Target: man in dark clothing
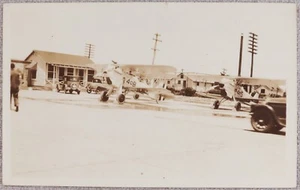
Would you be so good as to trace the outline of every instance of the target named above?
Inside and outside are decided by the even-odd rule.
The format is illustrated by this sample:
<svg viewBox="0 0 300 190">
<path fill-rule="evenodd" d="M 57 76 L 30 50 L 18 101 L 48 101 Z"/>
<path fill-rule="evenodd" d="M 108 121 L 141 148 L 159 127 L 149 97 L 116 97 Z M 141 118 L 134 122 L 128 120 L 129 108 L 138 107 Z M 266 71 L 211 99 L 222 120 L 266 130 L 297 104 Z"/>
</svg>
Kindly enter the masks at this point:
<svg viewBox="0 0 300 190">
<path fill-rule="evenodd" d="M 19 110 L 19 102 L 18 98 L 19 88 L 21 82 L 20 81 L 20 74 L 15 68 L 15 66 L 12 62 L 11 67 L 11 85 L 10 100 L 10 104 L 12 104 L 12 96 L 14 99 L 14 104 L 16 108 L 16 112 L 20 111 Z"/>
</svg>

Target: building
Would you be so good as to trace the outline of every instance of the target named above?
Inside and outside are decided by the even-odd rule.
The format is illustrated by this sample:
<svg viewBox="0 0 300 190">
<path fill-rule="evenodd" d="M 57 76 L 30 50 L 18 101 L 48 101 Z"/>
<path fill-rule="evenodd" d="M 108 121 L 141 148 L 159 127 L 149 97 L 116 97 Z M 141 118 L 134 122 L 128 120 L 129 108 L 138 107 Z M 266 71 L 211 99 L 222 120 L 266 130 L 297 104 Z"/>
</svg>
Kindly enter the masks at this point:
<svg viewBox="0 0 300 190">
<path fill-rule="evenodd" d="M 284 96 L 285 92 L 284 88 L 279 86 L 280 87 L 272 87 L 264 85 L 262 86 L 254 86 L 254 90 L 260 94 L 264 96 L 273 97 L 279 96 L 282 97 Z"/>
<path fill-rule="evenodd" d="M 182 72 L 178 74 L 177 74 L 176 78 L 174 78 L 170 80 L 167 81 L 167 85 L 169 88 L 173 88 L 178 91 L 179 91 L 185 88 L 192 88 L 196 90 L 197 91 L 201 91 L 206 90 L 210 88 L 218 82 L 220 82 L 223 77 L 224 76 L 205 74 L 198 73 L 184 72 L 186 73 Z"/>
<path fill-rule="evenodd" d="M 177 91 L 179 91 L 185 88 L 192 88 L 197 91 L 199 92 L 209 90 L 212 86 L 217 85 L 220 81 L 221 83 L 222 79 L 229 77 L 227 76 L 208 74 L 198 73 L 184 72 L 186 73 L 182 72 L 178 74 L 177 74 L 176 78 L 171 79 L 167 80 L 167 84 L 168 88 L 172 88 L 176 90 Z M 270 96 L 283 96 L 285 92 L 284 88 L 277 85 L 279 84 L 283 86 L 285 86 L 285 84 L 280 80 L 270 80 L 262 79 L 260 80 L 265 80 L 266 85 L 259 85 L 260 81 L 255 82 L 246 80 L 241 82 L 241 84 L 245 90 L 249 93 L 255 91 L 263 95 Z"/>
<path fill-rule="evenodd" d="M 57 82 L 61 81 L 64 75 L 75 76 L 80 76 L 83 86 L 88 82 L 92 81 L 95 71 L 87 65 L 95 63 L 92 60 L 84 56 L 66 54 L 36 50 L 33 50 L 27 58 L 23 61 L 12 60 L 13 63 L 18 62 L 24 66 L 19 66 L 23 71 L 24 76 L 27 86 L 54 86 Z"/>
</svg>

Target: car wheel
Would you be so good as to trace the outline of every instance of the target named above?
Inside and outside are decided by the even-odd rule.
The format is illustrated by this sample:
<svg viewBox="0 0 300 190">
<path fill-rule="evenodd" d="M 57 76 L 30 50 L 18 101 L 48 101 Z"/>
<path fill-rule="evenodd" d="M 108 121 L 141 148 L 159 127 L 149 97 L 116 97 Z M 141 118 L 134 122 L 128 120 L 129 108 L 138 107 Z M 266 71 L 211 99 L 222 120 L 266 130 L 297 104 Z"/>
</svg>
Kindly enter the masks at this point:
<svg viewBox="0 0 300 190">
<path fill-rule="evenodd" d="M 71 95 L 73 92 L 73 90 L 72 90 L 69 91 Z"/>
<path fill-rule="evenodd" d="M 78 96 L 80 93 L 79 89 L 77 92 Z"/>
<path fill-rule="evenodd" d="M 258 132 L 268 133 L 273 131 L 275 126 L 274 121 L 274 119 L 272 115 L 269 110 L 264 109 L 260 109 L 255 111 L 254 112 L 251 118 L 251 124 L 254 130 Z"/>
<path fill-rule="evenodd" d="M 90 95 L 91 91 L 90 89 L 89 89 L 87 89 L 87 93 L 89 93 Z"/>
</svg>

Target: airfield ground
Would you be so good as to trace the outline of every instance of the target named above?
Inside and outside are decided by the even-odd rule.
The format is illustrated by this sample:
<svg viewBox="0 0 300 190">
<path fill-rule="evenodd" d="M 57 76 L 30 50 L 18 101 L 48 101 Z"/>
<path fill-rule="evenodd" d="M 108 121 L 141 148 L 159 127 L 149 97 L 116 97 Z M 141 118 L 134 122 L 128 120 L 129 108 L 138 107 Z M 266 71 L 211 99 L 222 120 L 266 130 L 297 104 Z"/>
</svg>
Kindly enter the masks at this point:
<svg viewBox="0 0 300 190">
<path fill-rule="evenodd" d="M 18 184 L 57 185 L 78 185 L 127 186 L 175 186 L 180 187 L 219 186 L 224 187 L 230 185 L 248 187 L 261 186 L 265 187 L 276 186 L 284 186 L 285 166 L 285 128 L 278 134 L 265 134 L 254 132 L 251 127 L 248 111 L 239 112 L 233 111 L 229 104 L 225 104 L 222 109 L 214 110 L 210 108 L 212 100 L 206 99 L 201 103 L 194 103 L 188 98 L 178 97 L 174 100 L 167 101 L 157 104 L 153 101 L 142 97 L 138 100 L 134 100 L 130 94 L 123 105 L 117 105 L 112 98 L 106 103 L 98 101 L 99 95 L 82 92 L 80 95 L 43 91 L 24 91 L 20 91 L 20 109 L 18 113 L 11 111 L 11 125 L 10 129 L 11 145 L 11 161 L 13 180 Z"/>
</svg>

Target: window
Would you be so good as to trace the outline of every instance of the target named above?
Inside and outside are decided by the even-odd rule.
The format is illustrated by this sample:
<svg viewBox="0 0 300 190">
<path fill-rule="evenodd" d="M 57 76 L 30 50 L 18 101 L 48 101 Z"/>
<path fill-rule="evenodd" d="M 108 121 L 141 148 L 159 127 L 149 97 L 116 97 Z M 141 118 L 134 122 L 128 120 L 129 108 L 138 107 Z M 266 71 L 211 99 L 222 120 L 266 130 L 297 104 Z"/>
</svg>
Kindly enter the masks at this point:
<svg viewBox="0 0 300 190">
<path fill-rule="evenodd" d="M 265 93 L 265 89 L 261 89 L 261 93 L 265 94 L 263 93 Z"/>
<path fill-rule="evenodd" d="M 31 75 L 31 79 L 36 79 L 37 70 L 30 70 Z"/>
<path fill-rule="evenodd" d="M 94 71 L 95 70 L 88 70 L 88 82 L 92 82 L 93 81 Z"/>
<path fill-rule="evenodd" d="M 67 75 L 69 76 L 73 76 L 74 70 L 73 68 L 67 68 Z"/>
<path fill-rule="evenodd" d="M 167 84 L 170 84 L 170 81 L 167 81 Z"/>
<path fill-rule="evenodd" d="M 181 82 L 182 81 L 178 80 L 178 84 L 181 84 Z"/>
<path fill-rule="evenodd" d="M 182 80 L 184 77 L 184 75 L 182 73 L 180 77 L 181 77 Z"/>
<path fill-rule="evenodd" d="M 200 84 L 200 82 L 197 82 L 197 86 L 201 85 Z"/>
<path fill-rule="evenodd" d="M 84 70 L 83 69 L 79 69 L 79 74 L 80 80 L 83 80 L 84 76 Z"/>
<path fill-rule="evenodd" d="M 54 75 L 54 66 L 50 64 L 48 64 L 48 79 L 53 79 Z"/>
</svg>

